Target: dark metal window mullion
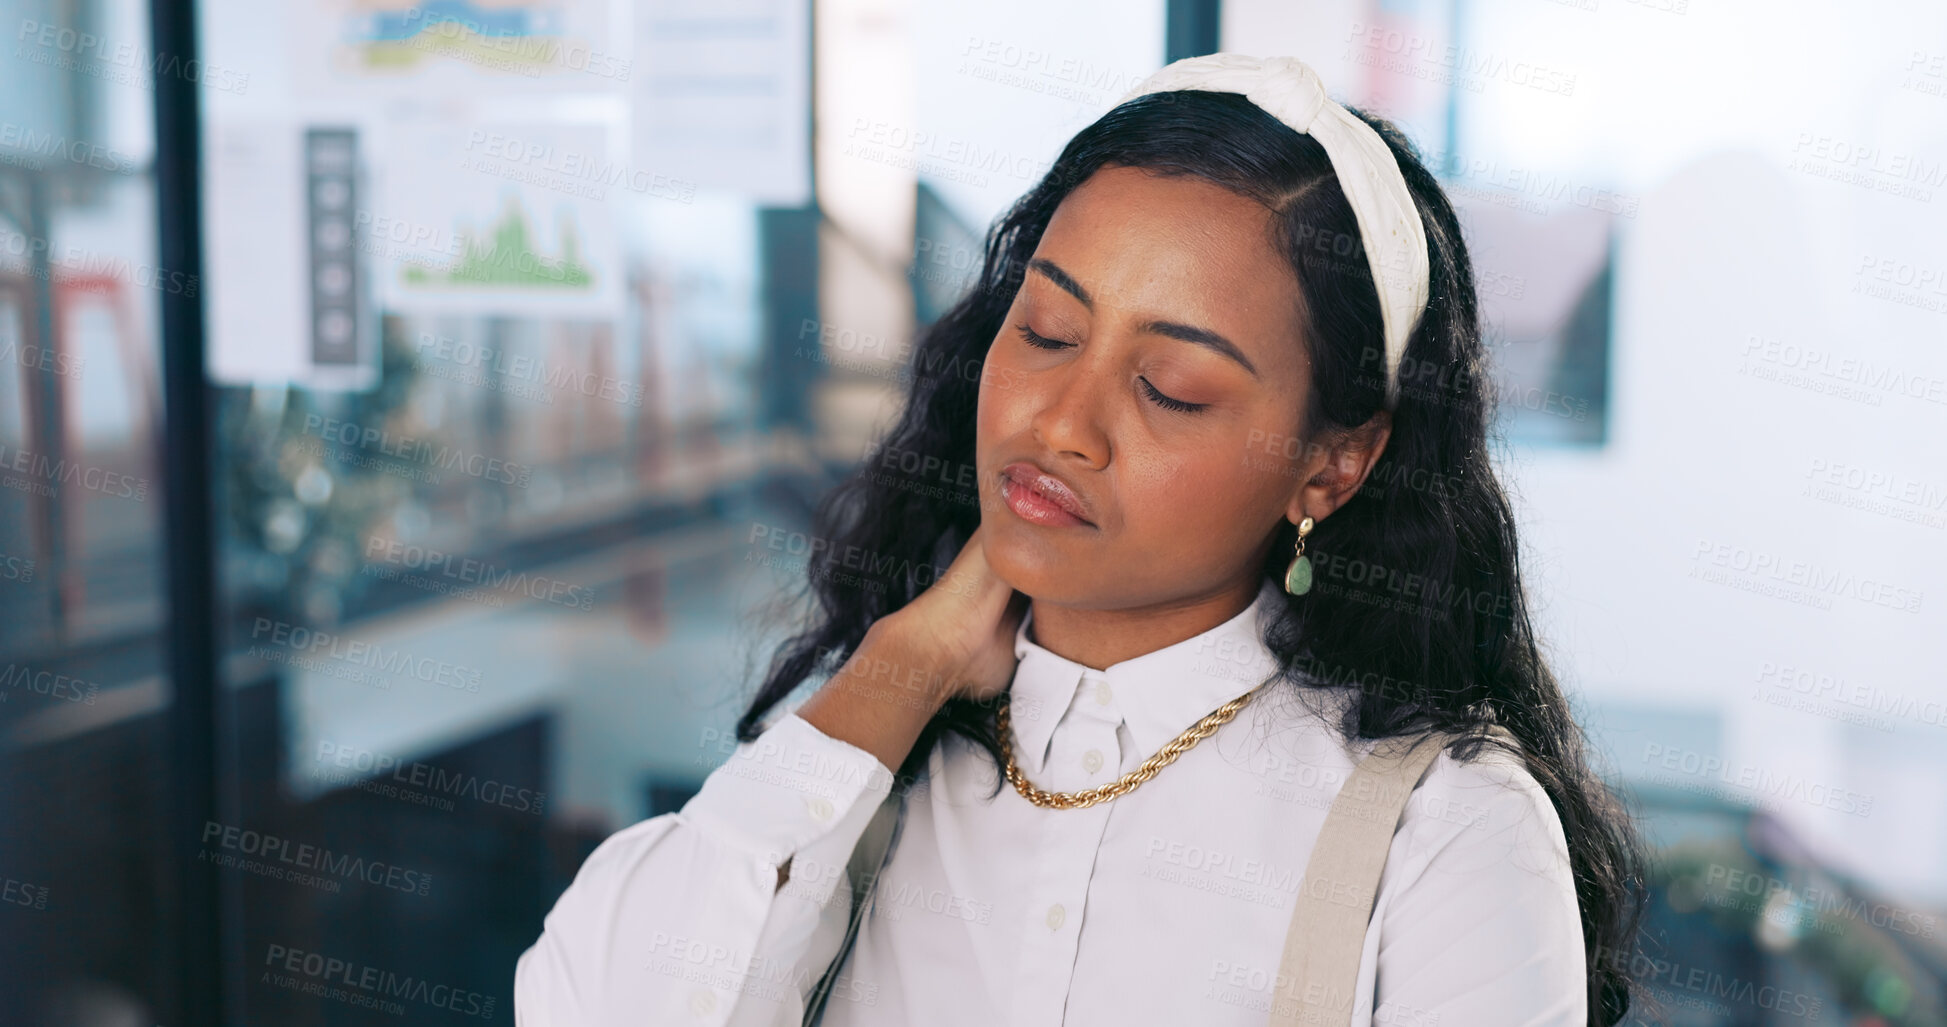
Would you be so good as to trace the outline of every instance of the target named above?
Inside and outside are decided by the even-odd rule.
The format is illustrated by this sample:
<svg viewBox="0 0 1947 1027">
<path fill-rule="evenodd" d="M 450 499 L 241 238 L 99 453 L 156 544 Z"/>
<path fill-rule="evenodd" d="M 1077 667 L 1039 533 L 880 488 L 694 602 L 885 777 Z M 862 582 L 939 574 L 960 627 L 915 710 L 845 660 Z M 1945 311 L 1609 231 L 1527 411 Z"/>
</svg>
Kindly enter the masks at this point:
<svg viewBox="0 0 1947 1027">
<path fill-rule="evenodd" d="M 1166 0 L 1166 17 L 1165 64 L 1188 57 L 1201 56 L 1218 52 L 1220 40 L 1221 0 Z"/>
<path fill-rule="evenodd" d="M 182 69 L 197 67 L 196 6 L 191 0 L 149 0 L 152 51 L 155 55 L 155 171 L 159 268 L 200 287 L 162 292 L 160 299 L 163 432 L 158 444 L 164 496 L 163 540 L 166 574 L 168 665 L 171 693 L 165 724 L 169 806 L 159 855 L 175 885 L 174 1006 L 170 1022 L 185 1024 L 229 1024 L 237 1013 L 224 974 L 224 891 L 215 864 L 194 858 L 203 824 L 219 820 L 220 690 L 216 652 L 215 526 L 212 522 L 213 404 L 205 373 L 205 328 L 200 180 L 200 121 L 198 83 Z"/>
</svg>

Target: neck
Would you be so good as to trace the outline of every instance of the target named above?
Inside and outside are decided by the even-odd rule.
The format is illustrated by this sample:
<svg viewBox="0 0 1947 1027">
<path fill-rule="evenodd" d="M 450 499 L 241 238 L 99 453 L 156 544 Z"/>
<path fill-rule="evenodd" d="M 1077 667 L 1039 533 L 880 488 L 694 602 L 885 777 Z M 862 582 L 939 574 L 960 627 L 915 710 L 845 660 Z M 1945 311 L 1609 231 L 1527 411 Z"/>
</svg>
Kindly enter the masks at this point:
<svg viewBox="0 0 1947 1027">
<path fill-rule="evenodd" d="M 1140 607 L 1108 609 L 1061 606 L 1033 599 L 1029 637 L 1033 642 L 1061 657 L 1096 670 L 1191 639 L 1237 616 L 1255 600 L 1260 586 L 1255 576 L 1216 592 Z"/>
</svg>

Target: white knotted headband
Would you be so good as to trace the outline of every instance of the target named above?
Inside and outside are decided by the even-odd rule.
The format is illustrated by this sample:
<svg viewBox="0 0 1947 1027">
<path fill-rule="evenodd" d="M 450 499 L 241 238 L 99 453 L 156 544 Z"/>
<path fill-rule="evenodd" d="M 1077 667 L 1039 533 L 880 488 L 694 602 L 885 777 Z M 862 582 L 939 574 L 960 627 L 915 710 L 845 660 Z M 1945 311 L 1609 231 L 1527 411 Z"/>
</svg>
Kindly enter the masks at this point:
<svg viewBox="0 0 1947 1027">
<path fill-rule="evenodd" d="M 1181 59 L 1153 73 L 1120 100 L 1117 105 L 1147 93 L 1186 90 L 1239 93 L 1301 134 L 1310 135 L 1324 149 L 1354 213 L 1381 306 L 1384 341 L 1386 402 L 1389 409 L 1397 402 L 1397 372 L 1409 338 L 1424 311 L 1429 293 L 1429 271 L 1425 230 L 1392 152 L 1374 129 L 1327 96 L 1321 81 L 1311 67 L 1292 57 L 1257 58 L 1232 52 Z"/>
</svg>

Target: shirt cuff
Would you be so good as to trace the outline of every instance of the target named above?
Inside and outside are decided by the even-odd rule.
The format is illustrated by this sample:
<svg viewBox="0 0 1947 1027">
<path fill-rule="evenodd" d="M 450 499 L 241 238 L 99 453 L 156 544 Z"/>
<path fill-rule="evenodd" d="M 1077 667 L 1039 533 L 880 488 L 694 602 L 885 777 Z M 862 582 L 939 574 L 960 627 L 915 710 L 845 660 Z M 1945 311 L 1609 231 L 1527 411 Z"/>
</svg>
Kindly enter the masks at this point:
<svg viewBox="0 0 1947 1027">
<path fill-rule="evenodd" d="M 807 845 L 835 833 L 850 833 L 854 845 L 879 805 L 891 792 L 894 774 L 866 750 L 826 735 L 793 711 L 750 741 L 739 744 L 729 759 L 707 777 L 701 789 L 681 808 L 681 818 L 731 845 L 778 865 Z"/>
</svg>

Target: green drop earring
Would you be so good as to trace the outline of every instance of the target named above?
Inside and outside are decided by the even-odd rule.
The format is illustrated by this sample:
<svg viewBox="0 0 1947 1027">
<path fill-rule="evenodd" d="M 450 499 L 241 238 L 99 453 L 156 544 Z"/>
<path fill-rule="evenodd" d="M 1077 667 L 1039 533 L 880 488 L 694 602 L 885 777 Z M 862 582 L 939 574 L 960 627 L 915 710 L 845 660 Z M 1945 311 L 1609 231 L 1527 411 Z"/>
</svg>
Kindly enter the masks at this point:
<svg viewBox="0 0 1947 1027">
<path fill-rule="evenodd" d="M 1284 581 L 1284 589 L 1293 596 L 1306 594 L 1311 588 L 1313 577 L 1311 562 L 1304 551 L 1306 537 L 1313 528 L 1313 520 L 1307 515 L 1297 526 L 1297 539 L 1294 557 L 1287 569 Z"/>
</svg>

